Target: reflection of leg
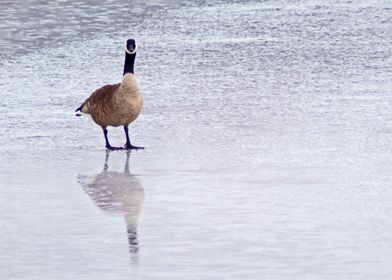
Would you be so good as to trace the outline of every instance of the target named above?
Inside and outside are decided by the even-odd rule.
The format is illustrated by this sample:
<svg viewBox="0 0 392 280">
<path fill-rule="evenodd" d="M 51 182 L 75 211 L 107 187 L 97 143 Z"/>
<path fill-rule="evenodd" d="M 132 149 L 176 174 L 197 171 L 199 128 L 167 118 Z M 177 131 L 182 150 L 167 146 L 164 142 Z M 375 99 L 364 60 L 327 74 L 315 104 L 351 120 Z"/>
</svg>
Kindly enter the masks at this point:
<svg viewBox="0 0 392 280">
<path fill-rule="evenodd" d="M 109 142 L 108 139 L 108 135 L 107 137 L 108 132 L 106 128 L 107 127 L 102 127 L 105 138 L 106 145 L 104 146 L 109 150 L 121 150 L 124 148 L 118 147 L 112 147 Z"/>
<path fill-rule="evenodd" d="M 104 166 L 103 171 L 106 171 L 108 168 L 108 162 L 110 151 L 111 150 L 106 150 L 106 153 Z"/>
<path fill-rule="evenodd" d="M 130 153 L 131 153 L 128 149 L 126 152 L 126 160 L 124 168 L 124 173 L 130 173 L 129 166 L 129 161 Z"/>
<path fill-rule="evenodd" d="M 136 149 L 136 150 L 140 149 L 144 149 L 144 147 L 133 146 L 130 141 L 128 130 L 128 127 L 126 126 L 124 126 L 125 136 L 126 134 L 126 140 L 125 149 L 129 150 Z"/>
</svg>

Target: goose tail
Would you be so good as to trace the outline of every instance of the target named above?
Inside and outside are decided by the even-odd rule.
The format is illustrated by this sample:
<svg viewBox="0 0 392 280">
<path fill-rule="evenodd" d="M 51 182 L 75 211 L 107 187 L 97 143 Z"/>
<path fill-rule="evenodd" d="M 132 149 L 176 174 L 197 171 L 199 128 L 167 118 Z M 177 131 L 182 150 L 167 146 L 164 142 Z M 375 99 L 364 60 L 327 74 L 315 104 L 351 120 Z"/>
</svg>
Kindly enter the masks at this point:
<svg viewBox="0 0 392 280">
<path fill-rule="evenodd" d="M 76 114 L 75 115 L 79 117 L 82 116 L 81 111 L 82 113 L 82 109 L 84 105 L 84 103 L 80 105 L 75 111 Z M 79 112 L 81 113 L 78 113 Z"/>
</svg>

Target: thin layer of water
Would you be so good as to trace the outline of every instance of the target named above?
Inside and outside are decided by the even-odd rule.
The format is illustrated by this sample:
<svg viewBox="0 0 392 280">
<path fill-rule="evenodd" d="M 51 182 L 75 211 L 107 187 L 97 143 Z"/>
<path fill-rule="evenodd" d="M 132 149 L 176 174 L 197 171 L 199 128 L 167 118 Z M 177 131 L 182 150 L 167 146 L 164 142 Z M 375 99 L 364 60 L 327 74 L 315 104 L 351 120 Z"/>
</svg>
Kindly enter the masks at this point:
<svg viewBox="0 0 392 280">
<path fill-rule="evenodd" d="M 1 68 L 0 143 L 2 150 L 0 168 L 0 224 L 4 234 L 0 238 L 0 275 L 5 279 L 123 279 L 127 277 L 181 279 L 244 279 L 389 279 L 391 214 L 390 176 L 392 128 L 390 71 L 392 71 L 390 5 L 379 1 L 337 2 L 306 1 L 288 4 L 284 1 L 253 2 L 249 1 L 142 4 L 111 1 L 99 5 L 92 1 L 42 3 L 33 0 L 27 9 L 18 2 L 1 2 L 1 13 L 8 16 L 1 24 L 0 43 L 3 51 Z M 134 35 L 139 44 L 136 71 L 145 102 L 142 114 L 130 129 L 133 142 L 148 149 L 128 155 L 124 152 L 106 154 L 101 130 L 88 117 L 76 118 L 72 112 L 97 86 L 121 80 L 124 39 Z M 122 129 L 109 129 L 109 136 L 117 146 L 125 142 Z M 131 172 L 124 172 L 128 162 Z"/>
</svg>

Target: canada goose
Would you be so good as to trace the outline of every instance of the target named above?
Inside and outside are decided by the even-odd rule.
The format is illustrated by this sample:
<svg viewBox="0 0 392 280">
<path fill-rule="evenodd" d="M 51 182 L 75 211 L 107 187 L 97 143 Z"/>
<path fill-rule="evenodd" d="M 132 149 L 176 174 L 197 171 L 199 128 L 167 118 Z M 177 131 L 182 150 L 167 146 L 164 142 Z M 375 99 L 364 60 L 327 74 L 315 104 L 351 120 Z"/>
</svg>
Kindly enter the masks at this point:
<svg viewBox="0 0 392 280">
<path fill-rule="evenodd" d="M 131 143 L 128 132 L 128 125 L 137 118 L 142 108 L 143 100 L 140 94 L 136 79 L 134 73 L 134 64 L 137 48 L 135 40 L 129 39 L 126 44 L 124 69 L 122 82 L 117 84 L 106 85 L 94 91 L 89 98 L 84 101 L 82 105 L 77 108 L 75 112 L 79 111 L 83 113 L 90 114 L 95 123 L 96 123 L 102 127 L 105 139 L 107 149 L 112 150 L 133 149 L 145 149 L 142 147 L 133 146 Z M 112 147 L 108 140 L 108 135 L 107 127 L 110 126 L 117 127 L 123 125 L 126 137 L 126 143 L 124 147 Z M 82 116 L 78 112 L 75 116 Z"/>
</svg>

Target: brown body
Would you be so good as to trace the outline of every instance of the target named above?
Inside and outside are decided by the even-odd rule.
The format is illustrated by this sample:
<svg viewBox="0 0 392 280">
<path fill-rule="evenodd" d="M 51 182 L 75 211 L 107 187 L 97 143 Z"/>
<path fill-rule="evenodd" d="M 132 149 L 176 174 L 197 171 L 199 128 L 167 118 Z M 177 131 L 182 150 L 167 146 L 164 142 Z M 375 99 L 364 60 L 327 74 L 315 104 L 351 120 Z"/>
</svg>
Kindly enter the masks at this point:
<svg viewBox="0 0 392 280">
<path fill-rule="evenodd" d="M 104 128 L 108 126 L 113 126 L 115 127 L 122 126 L 126 127 L 137 118 L 142 108 L 143 100 L 139 92 L 139 90 L 135 76 L 131 73 L 125 73 L 122 83 L 110 85 L 106 85 L 93 92 L 89 98 L 88 97 L 81 107 L 81 112 L 91 115 L 95 123 Z"/>
</svg>

